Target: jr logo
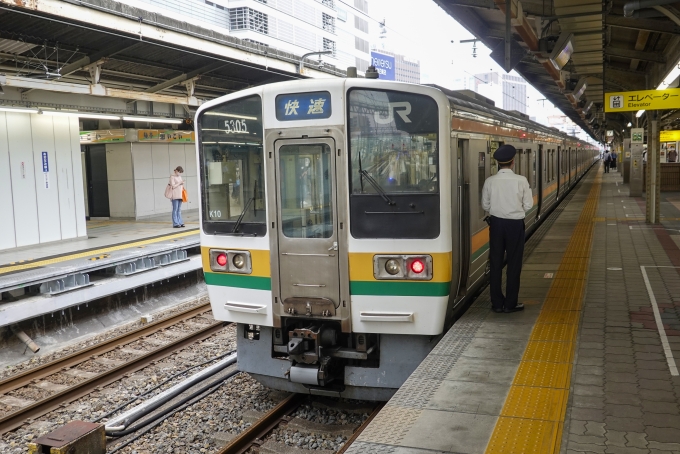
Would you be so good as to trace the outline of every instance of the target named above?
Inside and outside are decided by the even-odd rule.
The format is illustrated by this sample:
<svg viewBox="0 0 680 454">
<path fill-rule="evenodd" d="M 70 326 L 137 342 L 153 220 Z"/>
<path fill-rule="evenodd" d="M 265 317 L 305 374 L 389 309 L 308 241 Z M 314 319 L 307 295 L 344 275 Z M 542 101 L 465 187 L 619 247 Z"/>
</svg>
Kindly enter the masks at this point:
<svg viewBox="0 0 680 454">
<path fill-rule="evenodd" d="M 374 115 L 375 122 L 379 124 L 391 124 L 394 120 L 394 110 L 398 114 L 405 123 L 411 123 L 411 119 L 407 116 L 411 113 L 411 102 L 395 102 L 393 103 L 388 103 L 388 110 L 387 117 L 381 116 L 381 112 L 375 112 Z"/>
</svg>

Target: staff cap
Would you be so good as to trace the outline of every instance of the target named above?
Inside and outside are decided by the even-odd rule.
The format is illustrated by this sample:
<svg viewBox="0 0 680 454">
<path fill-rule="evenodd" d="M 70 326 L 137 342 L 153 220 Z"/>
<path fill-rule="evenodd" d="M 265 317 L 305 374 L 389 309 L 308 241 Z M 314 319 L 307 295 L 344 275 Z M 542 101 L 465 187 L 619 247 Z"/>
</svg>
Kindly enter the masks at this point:
<svg viewBox="0 0 680 454">
<path fill-rule="evenodd" d="M 512 161 L 515 156 L 517 151 L 514 146 L 510 145 L 502 145 L 495 151 L 494 155 L 494 159 L 500 164 L 507 164 Z"/>
</svg>

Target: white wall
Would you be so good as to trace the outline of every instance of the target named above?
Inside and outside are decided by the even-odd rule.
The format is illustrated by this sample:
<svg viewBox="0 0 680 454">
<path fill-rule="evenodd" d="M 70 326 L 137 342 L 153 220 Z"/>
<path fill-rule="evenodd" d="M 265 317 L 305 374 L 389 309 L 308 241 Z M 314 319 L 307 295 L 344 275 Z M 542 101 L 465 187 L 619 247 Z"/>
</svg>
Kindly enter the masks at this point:
<svg viewBox="0 0 680 454">
<path fill-rule="evenodd" d="M 0 249 L 5 249 L 73 238 L 86 235 L 78 126 L 77 120 L 43 115 L 6 112 L 0 112 L 0 195 L 0 204 L 3 221 L 0 225 Z M 47 172 L 43 168 L 43 153 L 47 154 Z"/>
<path fill-rule="evenodd" d="M 134 188 L 136 208 L 136 218 L 172 213 L 172 206 L 170 200 L 166 199 L 164 195 L 171 174 L 177 166 L 182 166 L 185 171 L 183 175 L 190 202 L 183 204 L 182 209 L 198 209 L 198 185 L 196 167 L 196 151 L 195 144 L 131 143 L 132 160 L 134 179 Z"/>
<path fill-rule="evenodd" d="M 115 143 L 106 145 L 106 158 L 110 217 L 115 218 L 135 218 L 135 196 L 133 176 L 133 167 L 130 143 Z"/>
</svg>

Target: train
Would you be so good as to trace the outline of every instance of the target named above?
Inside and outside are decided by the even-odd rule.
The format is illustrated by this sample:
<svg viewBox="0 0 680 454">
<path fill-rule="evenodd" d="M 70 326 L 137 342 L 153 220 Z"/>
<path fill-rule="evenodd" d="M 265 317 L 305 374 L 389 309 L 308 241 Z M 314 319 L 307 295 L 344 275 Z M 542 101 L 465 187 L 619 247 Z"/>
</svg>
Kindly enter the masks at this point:
<svg viewBox="0 0 680 454">
<path fill-rule="evenodd" d="M 250 88 L 206 102 L 197 110 L 195 126 L 200 187 L 200 237 L 203 269 L 214 318 L 236 323 L 238 367 L 267 387 L 292 392 L 368 400 L 388 400 L 427 355 L 488 279 L 489 231 L 481 201 L 484 180 L 499 170 L 492 153 L 503 143 L 517 148 L 514 171 L 527 177 L 535 203 L 524 219 L 528 236 L 599 158 L 599 148 L 534 121 L 519 112 L 503 111 L 473 92 L 453 91 L 440 87 L 362 78 L 335 78 L 281 82 Z"/>
</svg>

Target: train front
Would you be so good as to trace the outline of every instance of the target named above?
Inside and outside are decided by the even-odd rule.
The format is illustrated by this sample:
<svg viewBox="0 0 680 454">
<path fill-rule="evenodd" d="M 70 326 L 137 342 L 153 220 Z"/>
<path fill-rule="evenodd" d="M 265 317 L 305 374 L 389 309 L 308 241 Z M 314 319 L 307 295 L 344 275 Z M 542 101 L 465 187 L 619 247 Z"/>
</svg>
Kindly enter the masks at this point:
<svg viewBox="0 0 680 454">
<path fill-rule="evenodd" d="M 451 164 L 449 154 L 450 118 L 448 101 L 439 91 L 426 87 L 361 79 L 295 81 L 269 85 L 226 96 L 202 106 L 197 115 L 198 158 L 201 178 L 201 239 L 204 271 L 215 319 L 237 322 L 238 367 L 269 387 L 289 391 L 386 401 L 431 350 L 445 323 L 452 281 Z"/>
</svg>

